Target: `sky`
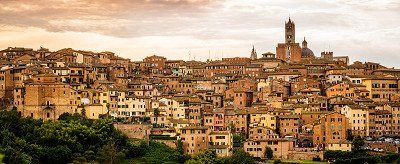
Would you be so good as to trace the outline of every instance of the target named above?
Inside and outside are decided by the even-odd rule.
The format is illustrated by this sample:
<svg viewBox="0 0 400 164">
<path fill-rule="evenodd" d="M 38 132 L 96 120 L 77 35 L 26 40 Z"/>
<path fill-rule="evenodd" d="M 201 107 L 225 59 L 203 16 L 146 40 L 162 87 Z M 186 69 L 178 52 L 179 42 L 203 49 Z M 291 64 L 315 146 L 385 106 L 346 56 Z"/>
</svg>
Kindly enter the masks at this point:
<svg viewBox="0 0 400 164">
<path fill-rule="evenodd" d="M 322 0 L 318 1 L 310 0 L 218 0 L 214 1 L 210 0 L 0 0 L 0 50 L 9 47 L 24 47 L 37 49 L 41 46 L 54 51 L 64 48 L 69 48 L 99 52 L 104 51 L 111 51 L 122 57 L 129 58 L 133 61 L 142 60 L 145 56 L 160 55 L 172 59 L 195 60 L 218 59 L 224 57 L 249 57 L 253 44 L 259 56 L 263 53 L 270 52 L 275 53 L 276 44 L 284 41 L 284 24 L 290 16 L 296 25 L 296 41 L 301 43 L 304 37 L 308 42 L 308 46 L 318 57 L 322 51 L 333 51 L 335 56 L 349 56 L 351 61 L 374 61 L 390 67 L 400 68 L 400 0 Z"/>
</svg>

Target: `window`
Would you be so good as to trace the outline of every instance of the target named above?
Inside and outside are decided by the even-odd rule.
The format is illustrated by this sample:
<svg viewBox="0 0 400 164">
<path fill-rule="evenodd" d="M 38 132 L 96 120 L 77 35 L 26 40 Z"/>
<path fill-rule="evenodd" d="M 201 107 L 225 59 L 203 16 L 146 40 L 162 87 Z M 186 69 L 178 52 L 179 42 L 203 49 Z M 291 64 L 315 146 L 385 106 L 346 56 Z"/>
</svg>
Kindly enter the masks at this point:
<svg viewBox="0 0 400 164">
<path fill-rule="evenodd" d="M 372 94 L 372 98 L 380 98 L 380 94 Z"/>
<path fill-rule="evenodd" d="M 216 136 L 216 139 L 225 139 L 225 136 Z"/>
<path fill-rule="evenodd" d="M 376 83 L 373 83 L 372 86 L 372 88 L 380 88 L 380 84 Z"/>
</svg>

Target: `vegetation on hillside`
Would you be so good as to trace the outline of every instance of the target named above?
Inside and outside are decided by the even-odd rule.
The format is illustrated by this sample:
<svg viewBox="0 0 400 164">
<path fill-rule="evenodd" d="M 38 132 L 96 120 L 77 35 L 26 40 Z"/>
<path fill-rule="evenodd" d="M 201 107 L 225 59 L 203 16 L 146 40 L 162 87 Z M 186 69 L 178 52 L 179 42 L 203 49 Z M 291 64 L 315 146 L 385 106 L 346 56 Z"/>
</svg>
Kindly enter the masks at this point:
<svg viewBox="0 0 400 164">
<path fill-rule="evenodd" d="M 181 159 L 182 153 L 161 143 L 149 141 L 134 142 L 130 140 L 119 131 L 115 129 L 110 119 L 98 120 L 93 120 L 87 119 L 78 115 L 63 114 L 58 121 L 47 121 L 35 120 L 31 118 L 22 118 L 17 111 L 0 111 L 0 153 L 5 155 L 3 162 L 8 163 L 59 163 L 82 162 L 119 163 L 128 159 L 141 158 L 149 163 L 160 163 L 168 161 L 177 162 Z"/>
</svg>

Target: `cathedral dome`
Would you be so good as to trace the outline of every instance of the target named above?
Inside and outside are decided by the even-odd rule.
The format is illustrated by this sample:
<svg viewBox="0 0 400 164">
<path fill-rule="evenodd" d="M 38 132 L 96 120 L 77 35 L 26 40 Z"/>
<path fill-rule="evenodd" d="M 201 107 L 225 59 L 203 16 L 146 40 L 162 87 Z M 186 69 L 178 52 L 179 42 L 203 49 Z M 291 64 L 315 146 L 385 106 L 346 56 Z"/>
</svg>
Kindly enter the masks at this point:
<svg viewBox="0 0 400 164">
<path fill-rule="evenodd" d="M 314 57 L 314 54 L 312 50 L 306 47 L 303 47 L 301 50 L 301 54 L 302 58 L 313 57 Z"/>
<path fill-rule="evenodd" d="M 301 56 L 303 58 L 315 57 L 313 52 L 312 50 L 308 48 L 308 44 L 306 40 L 305 41 L 305 37 L 302 43 Z"/>
</svg>

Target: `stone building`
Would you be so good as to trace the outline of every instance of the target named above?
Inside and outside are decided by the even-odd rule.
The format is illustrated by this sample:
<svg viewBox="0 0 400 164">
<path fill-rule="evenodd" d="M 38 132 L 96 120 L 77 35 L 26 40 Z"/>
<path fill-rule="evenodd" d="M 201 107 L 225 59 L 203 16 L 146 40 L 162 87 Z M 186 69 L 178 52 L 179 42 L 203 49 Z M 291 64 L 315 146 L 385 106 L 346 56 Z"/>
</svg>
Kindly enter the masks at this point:
<svg viewBox="0 0 400 164">
<path fill-rule="evenodd" d="M 185 153 L 190 154 L 195 154 L 201 151 L 201 150 L 205 150 L 207 148 L 209 140 L 208 135 L 208 129 L 207 127 L 195 126 L 189 126 L 181 128 L 181 132 L 180 139 L 183 143 L 183 148 Z"/>
<path fill-rule="evenodd" d="M 318 121 L 314 123 L 313 132 L 313 145 L 322 148 L 326 148 L 327 144 L 340 143 L 347 140 L 346 139 L 347 130 L 349 127 L 349 123 L 348 118 L 345 117 L 345 115 L 338 113 L 334 112 L 334 113 L 327 114 L 319 119 Z"/>
<path fill-rule="evenodd" d="M 50 74 L 43 74 L 37 76 L 33 79 L 26 82 L 25 87 L 25 92 L 24 109 L 17 109 L 26 117 L 31 117 L 36 119 L 51 120 L 56 120 L 62 114 L 67 112 L 70 113 L 79 113 L 78 108 L 77 92 L 71 88 L 68 84 L 62 83 L 59 81 L 61 80 L 58 76 Z"/>
</svg>

